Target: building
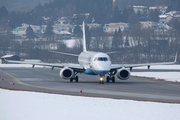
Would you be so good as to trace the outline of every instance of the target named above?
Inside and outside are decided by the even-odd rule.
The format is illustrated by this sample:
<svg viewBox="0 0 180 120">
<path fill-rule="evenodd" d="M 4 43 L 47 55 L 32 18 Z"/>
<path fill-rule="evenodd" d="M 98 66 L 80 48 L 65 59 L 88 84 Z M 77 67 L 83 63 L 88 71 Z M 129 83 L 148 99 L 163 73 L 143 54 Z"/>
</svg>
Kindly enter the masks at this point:
<svg viewBox="0 0 180 120">
<path fill-rule="evenodd" d="M 170 11 L 170 12 L 160 15 L 159 16 L 159 22 L 162 23 L 166 23 L 170 22 L 173 18 L 176 19 L 180 19 L 180 11 Z"/>
<path fill-rule="evenodd" d="M 26 31 L 29 26 L 31 27 L 36 34 L 43 34 L 45 32 L 47 25 L 37 26 L 33 25 L 29 25 L 24 23 L 22 25 L 12 30 L 12 34 L 14 34 L 16 38 L 26 38 Z"/>
<path fill-rule="evenodd" d="M 154 7 L 149 7 L 150 12 L 151 11 L 155 11 L 156 10 L 162 14 L 165 14 L 167 9 L 169 8 L 166 6 L 152 6 Z"/>
<path fill-rule="evenodd" d="M 73 34 L 67 31 L 54 31 L 56 30 L 52 31 L 55 33 L 57 39 L 62 39 L 60 40 L 64 39 L 63 40 L 67 39 L 71 39 L 72 35 Z"/>
<path fill-rule="evenodd" d="M 93 23 L 89 23 L 91 24 L 87 24 L 87 25 L 89 28 L 90 29 L 97 28 L 101 27 L 101 24 Z"/>
<path fill-rule="evenodd" d="M 3 63 L 7 63 L 6 60 L 14 60 L 18 61 L 21 60 L 21 57 L 17 55 L 5 55 L 0 58 L 2 62 Z"/>
<path fill-rule="evenodd" d="M 110 34 L 114 34 L 114 32 L 119 30 L 120 29 L 122 31 L 128 30 L 129 26 L 128 23 L 112 23 L 108 24 L 105 24 L 103 28 L 103 31 L 106 33 Z"/>
<path fill-rule="evenodd" d="M 133 9 L 136 14 L 139 12 L 142 13 L 147 13 L 149 10 L 147 6 L 132 6 Z"/>
<path fill-rule="evenodd" d="M 157 23 L 152 21 L 140 21 L 139 24 L 140 22 L 141 29 L 146 29 L 155 28 L 157 25 Z"/>
</svg>

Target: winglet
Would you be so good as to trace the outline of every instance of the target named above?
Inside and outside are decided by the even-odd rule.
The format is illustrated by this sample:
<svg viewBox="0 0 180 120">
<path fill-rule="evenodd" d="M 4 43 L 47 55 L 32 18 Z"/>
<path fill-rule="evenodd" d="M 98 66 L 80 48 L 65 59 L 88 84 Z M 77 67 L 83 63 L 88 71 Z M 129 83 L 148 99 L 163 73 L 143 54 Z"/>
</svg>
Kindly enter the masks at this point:
<svg viewBox="0 0 180 120">
<path fill-rule="evenodd" d="M 85 24 L 83 20 L 83 51 L 87 51 L 86 44 L 85 29 Z"/>
<path fill-rule="evenodd" d="M 177 63 L 177 59 L 178 53 L 176 51 L 176 55 L 175 58 L 174 63 Z"/>
</svg>

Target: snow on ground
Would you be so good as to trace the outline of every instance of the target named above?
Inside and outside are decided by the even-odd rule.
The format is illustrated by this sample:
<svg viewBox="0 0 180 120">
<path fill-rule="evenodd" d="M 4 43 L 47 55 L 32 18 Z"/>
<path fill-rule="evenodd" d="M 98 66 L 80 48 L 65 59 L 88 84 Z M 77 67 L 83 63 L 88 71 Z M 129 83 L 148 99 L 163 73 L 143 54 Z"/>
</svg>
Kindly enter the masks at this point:
<svg viewBox="0 0 180 120">
<path fill-rule="evenodd" d="M 129 100 L 120 100 L 105 98 L 99 98 L 81 97 L 62 95 L 58 95 L 42 93 L 29 92 L 13 91 L 0 89 L 0 120 L 111 120 L 120 120 L 118 119 L 127 120 L 180 120 L 180 113 L 179 115 L 180 108 L 180 104 L 159 103 L 151 102 L 144 102 Z"/>
<path fill-rule="evenodd" d="M 176 82 L 180 82 L 180 73 L 178 72 L 133 72 L 132 70 L 131 75 L 135 76 L 148 77 L 158 79 L 162 79 L 168 81 Z M 159 65 L 155 66 L 151 66 L 150 70 L 151 69 L 155 69 L 164 70 L 162 69 L 171 70 L 180 70 L 180 65 Z M 147 65 L 146 67 L 139 67 L 133 69 L 147 69 Z"/>
<path fill-rule="evenodd" d="M 76 46 L 76 45 L 80 46 L 81 41 L 80 43 L 81 39 L 73 38 L 74 39 L 63 40 L 63 43 L 67 46 L 65 47 L 72 48 Z"/>
<path fill-rule="evenodd" d="M 180 70 L 180 65 L 174 64 L 176 65 L 158 65 L 150 66 L 150 69 L 158 69 L 162 70 L 163 69 L 167 69 L 172 70 L 170 69 L 176 70 Z M 142 66 L 144 67 L 138 67 L 132 69 L 147 69 L 147 66 Z"/>
<path fill-rule="evenodd" d="M 176 82 L 180 82 L 180 72 L 131 72 L 131 75 L 135 76 L 148 77 L 154 78 L 157 79 L 162 79 L 168 81 Z"/>
</svg>

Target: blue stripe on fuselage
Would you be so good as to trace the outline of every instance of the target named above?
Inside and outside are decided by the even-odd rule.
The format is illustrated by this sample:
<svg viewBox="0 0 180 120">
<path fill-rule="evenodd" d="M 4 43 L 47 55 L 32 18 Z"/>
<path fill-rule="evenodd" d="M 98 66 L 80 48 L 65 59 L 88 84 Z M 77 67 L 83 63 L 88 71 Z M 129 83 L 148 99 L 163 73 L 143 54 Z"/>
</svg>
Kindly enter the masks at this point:
<svg viewBox="0 0 180 120">
<path fill-rule="evenodd" d="M 93 70 L 89 68 L 87 68 L 84 72 L 85 74 L 94 75 L 102 74 L 106 74 L 110 71 L 108 70 Z"/>
<path fill-rule="evenodd" d="M 110 71 L 108 70 L 98 70 L 94 71 L 96 74 L 106 74 Z"/>
</svg>

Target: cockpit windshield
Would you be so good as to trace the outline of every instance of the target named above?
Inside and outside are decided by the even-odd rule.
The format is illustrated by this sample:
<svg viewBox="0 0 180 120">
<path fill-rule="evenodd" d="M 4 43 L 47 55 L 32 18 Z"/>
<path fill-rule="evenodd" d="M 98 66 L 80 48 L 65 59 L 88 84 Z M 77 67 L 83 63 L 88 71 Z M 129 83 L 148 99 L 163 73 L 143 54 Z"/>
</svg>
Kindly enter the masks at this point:
<svg viewBox="0 0 180 120">
<path fill-rule="evenodd" d="M 110 60 L 106 57 L 98 57 L 93 60 L 95 61 L 108 61 Z"/>
</svg>

